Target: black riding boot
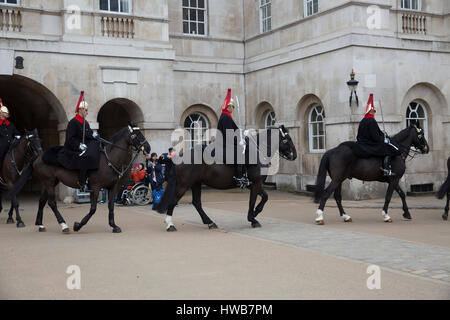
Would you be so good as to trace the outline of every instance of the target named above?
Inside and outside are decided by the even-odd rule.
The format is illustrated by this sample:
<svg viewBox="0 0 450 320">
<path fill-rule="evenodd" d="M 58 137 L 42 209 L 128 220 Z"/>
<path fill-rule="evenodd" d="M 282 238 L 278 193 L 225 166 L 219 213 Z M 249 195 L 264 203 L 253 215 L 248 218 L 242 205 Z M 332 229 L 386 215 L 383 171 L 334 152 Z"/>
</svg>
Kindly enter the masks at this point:
<svg viewBox="0 0 450 320">
<path fill-rule="evenodd" d="M 80 191 L 83 192 L 91 192 L 91 189 L 90 191 L 86 182 L 87 176 L 87 169 L 81 169 L 79 173 L 79 179 L 78 183 L 80 187 Z"/>
<path fill-rule="evenodd" d="M 234 178 L 238 187 L 243 188 L 247 187 L 251 184 L 248 178 L 247 177 L 246 170 L 246 166 L 242 164 L 240 164 L 236 166 L 236 176 L 234 176 Z"/>
<path fill-rule="evenodd" d="M 386 156 L 383 161 L 383 168 L 380 169 L 383 171 L 383 176 L 395 176 L 395 174 L 396 173 L 392 172 L 391 165 L 391 158 L 390 156 Z"/>
</svg>

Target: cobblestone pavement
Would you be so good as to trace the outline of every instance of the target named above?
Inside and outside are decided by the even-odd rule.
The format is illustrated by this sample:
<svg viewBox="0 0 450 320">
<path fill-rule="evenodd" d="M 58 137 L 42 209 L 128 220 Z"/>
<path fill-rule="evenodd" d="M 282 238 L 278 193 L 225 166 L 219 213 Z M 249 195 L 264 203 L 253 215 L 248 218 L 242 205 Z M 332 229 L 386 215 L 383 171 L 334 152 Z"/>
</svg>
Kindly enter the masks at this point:
<svg viewBox="0 0 450 320">
<path fill-rule="evenodd" d="M 346 230 L 340 230 L 333 228 L 272 218 L 262 217 L 258 219 L 264 227 L 257 229 L 252 229 L 242 215 L 235 214 L 228 211 L 204 206 L 205 211 L 208 212 L 208 216 L 219 225 L 219 231 L 236 233 L 259 239 L 277 242 L 299 248 L 306 249 L 336 257 L 377 265 L 387 270 L 443 284 L 450 285 L 450 248 L 431 245 L 388 237 Z M 185 222 L 191 224 L 201 224 L 201 220 L 193 207 L 187 204 L 181 204 L 174 210 L 174 221 L 175 225 Z M 155 212 L 151 212 L 146 208 L 134 208 L 145 215 L 159 215 Z"/>
</svg>

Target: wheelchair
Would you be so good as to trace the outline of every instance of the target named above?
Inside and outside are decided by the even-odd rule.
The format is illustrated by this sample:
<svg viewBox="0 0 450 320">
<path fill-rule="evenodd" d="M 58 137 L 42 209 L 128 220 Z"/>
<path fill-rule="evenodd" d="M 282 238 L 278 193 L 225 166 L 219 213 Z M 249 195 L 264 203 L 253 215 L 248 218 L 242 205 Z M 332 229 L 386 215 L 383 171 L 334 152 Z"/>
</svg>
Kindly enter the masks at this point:
<svg viewBox="0 0 450 320">
<path fill-rule="evenodd" d="M 153 201 L 153 197 L 151 188 L 147 186 L 144 182 L 140 182 L 134 185 L 129 186 L 123 191 L 121 197 L 123 205 L 134 205 L 143 206 L 147 205 Z"/>
</svg>

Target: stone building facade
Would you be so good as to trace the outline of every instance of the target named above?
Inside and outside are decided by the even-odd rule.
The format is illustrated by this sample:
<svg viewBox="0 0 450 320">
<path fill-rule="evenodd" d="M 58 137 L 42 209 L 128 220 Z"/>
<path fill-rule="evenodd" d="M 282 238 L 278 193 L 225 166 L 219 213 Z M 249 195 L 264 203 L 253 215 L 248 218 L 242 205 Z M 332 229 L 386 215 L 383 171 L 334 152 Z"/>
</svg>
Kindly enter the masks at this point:
<svg viewBox="0 0 450 320">
<path fill-rule="evenodd" d="M 0 96 L 10 108 L 13 120 L 20 129 L 37 127 L 46 147 L 63 142 L 67 122 L 73 115 L 79 92 L 85 89 L 90 108 L 88 121 L 106 137 L 130 121 L 140 125 L 156 153 L 165 152 L 170 144 L 170 134 L 177 127 L 191 128 L 193 144 L 209 140 L 203 130 L 217 126 L 221 103 L 229 87 L 240 102 L 242 127 L 263 128 L 268 125 L 283 124 L 289 128 L 299 154 L 295 162 L 281 162 L 280 172 L 271 179 L 281 188 L 303 190 L 314 184 L 321 154 L 341 142 L 354 139 L 369 93 L 374 93 L 376 104 L 381 105 L 387 132 L 392 134 L 404 128 L 409 118 L 418 118 L 424 125 L 431 152 L 408 163 L 408 171 L 401 183 L 408 192 L 413 185 L 433 183 L 435 190 L 446 174 L 446 160 L 450 152 L 450 1 L 441 0 L 179 0 L 0 0 Z M 350 181 L 344 188 L 348 197 L 359 198 L 378 196 L 385 190 L 381 184 Z M 359 107 L 354 100 L 350 106 L 347 84 L 352 68 L 356 74 Z"/>
</svg>

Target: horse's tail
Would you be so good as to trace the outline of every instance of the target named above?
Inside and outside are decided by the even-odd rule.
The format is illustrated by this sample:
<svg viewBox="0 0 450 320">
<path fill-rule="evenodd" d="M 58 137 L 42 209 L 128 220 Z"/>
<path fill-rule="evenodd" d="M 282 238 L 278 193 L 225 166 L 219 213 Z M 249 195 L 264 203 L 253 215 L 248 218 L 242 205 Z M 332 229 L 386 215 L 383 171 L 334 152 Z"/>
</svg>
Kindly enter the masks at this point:
<svg viewBox="0 0 450 320">
<path fill-rule="evenodd" d="M 446 180 L 440 188 L 437 194 L 437 198 L 440 199 L 442 199 L 450 190 L 450 172 Z"/>
<path fill-rule="evenodd" d="M 166 172 L 166 175 L 168 175 L 167 184 L 162 197 L 159 204 L 155 205 L 157 212 L 162 213 L 166 213 L 169 207 L 176 205 L 177 201 L 177 197 L 178 181 L 176 173 L 176 168 L 173 164 L 170 169 L 171 172 Z"/>
<path fill-rule="evenodd" d="M 32 176 L 33 170 L 34 158 L 25 169 L 20 177 L 9 191 L 7 195 L 7 199 L 10 200 L 13 196 L 17 196 L 17 195 L 23 188 L 28 181 L 31 176 Z"/>
<path fill-rule="evenodd" d="M 324 191 L 327 172 L 329 164 L 329 151 L 323 155 L 323 156 L 321 160 L 319 169 L 316 181 L 316 183 L 314 195 L 314 199 L 315 203 L 318 203 Z"/>
</svg>

